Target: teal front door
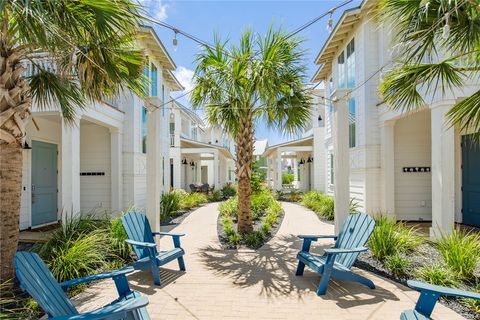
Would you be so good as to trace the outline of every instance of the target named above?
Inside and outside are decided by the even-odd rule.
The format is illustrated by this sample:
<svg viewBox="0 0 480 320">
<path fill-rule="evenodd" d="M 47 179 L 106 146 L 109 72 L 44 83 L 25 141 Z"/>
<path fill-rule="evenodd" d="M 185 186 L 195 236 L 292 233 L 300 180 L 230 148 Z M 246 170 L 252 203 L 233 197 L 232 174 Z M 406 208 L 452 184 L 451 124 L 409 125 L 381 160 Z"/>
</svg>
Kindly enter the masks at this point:
<svg viewBox="0 0 480 320">
<path fill-rule="evenodd" d="M 57 190 L 57 145 L 38 141 L 32 141 L 32 184 L 31 188 L 32 192 L 32 226 L 37 226 L 57 221 L 57 199 L 58 195 Z"/>
<path fill-rule="evenodd" d="M 462 137 L 462 195 L 463 201 L 462 199 L 463 209 L 462 207 L 463 216 L 462 223 L 470 225 L 480 227 L 480 145 L 472 140 L 471 134 Z"/>
</svg>

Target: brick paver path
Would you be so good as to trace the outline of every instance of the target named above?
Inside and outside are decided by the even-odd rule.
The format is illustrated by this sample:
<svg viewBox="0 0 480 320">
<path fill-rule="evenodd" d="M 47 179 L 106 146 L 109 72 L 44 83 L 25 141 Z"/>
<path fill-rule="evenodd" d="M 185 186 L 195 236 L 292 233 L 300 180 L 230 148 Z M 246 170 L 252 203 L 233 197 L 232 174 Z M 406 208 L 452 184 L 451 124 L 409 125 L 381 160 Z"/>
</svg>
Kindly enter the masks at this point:
<svg viewBox="0 0 480 320">
<path fill-rule="evenodd" d="M 331 281 L 327 294 L 321 297 L 315 295 L 320 276 L 306 269 L 304 277 L 296 277 L 294 273 L 296 265 L 295 256 L 301 245 L 295 234 L 332 234 L 334 226 L 322 222 L 310 211 L 296 204 L 284 203 L 285 217 L 277 235 L 258 251 L 245 250 L 240 252 L 220 249 L 217 234 L 217 204 L 213 203 L 201 207 L 185 219 L 174 231 L 187 233 L 181 240 L 186 252 L 186 273 L 178 271 L 176 262 L 171 263 L 161 270 L 162 280 L 162 287 L 154 286 L 149 272 L 135 272 L 128 277 L 132 288 L 147 296 L 150 302 L 148 308 L 152 319 L 380 319 L 398 319 L 402 310 L 413 307 L 418 296 L 416 292 L 405 287 L 367 272 L 354 268 L 357 272 L 373 280 L 377 287 L 375 290 L 353 283 Z M 101 281 L 92 286 L 75 299 L 81 310 L 89 310 L 107 303 L 116 298 L 113 281 Z M 434 319 L 464 319 L 456 313 L 438 303 L 434 313 Z M 331 245 L 328 239 L 315 245 L 313 251 L 321 253 L 323 247 Z M 170 239 L 162 238 L 162 247 L 171 247 Z"/>
</svg>

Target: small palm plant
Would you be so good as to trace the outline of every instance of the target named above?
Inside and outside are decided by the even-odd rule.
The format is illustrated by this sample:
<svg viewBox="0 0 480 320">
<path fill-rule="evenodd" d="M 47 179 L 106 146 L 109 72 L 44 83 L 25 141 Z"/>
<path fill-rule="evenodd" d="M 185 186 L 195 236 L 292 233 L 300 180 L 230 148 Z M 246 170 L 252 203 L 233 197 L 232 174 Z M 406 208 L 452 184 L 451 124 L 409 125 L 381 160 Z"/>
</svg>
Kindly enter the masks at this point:
<svg viewBox="0 0 480 320">
<path fill-rule="evenodd" d="M 304 53 L 300 48 L 301 41 L 297 38 L 290 37 L 280 30 L 274 31 L 271 27 L 264 36 L 247 31 L 243 33 L 238 46 L 233 46 L 227 52 L 226 43 L 216 38 L 214 47 L 205 47 L 196 59 L 197 65 L 194 77 L 195 84 L 191 99 L 192 105 L 196 107 L 205 106 L 207 117 L 210 123 L 221 126 L 235 139 L 236 151 L 236 172 L 238 180 L 238 231 L 243 235 L 253 230 L 250 204 L 253 151 L 255 124 L 262 118 L 269 126 L 278 128 L 287 133 L 292 133 L 304 126 L 309 117 L 310 96 L 304 88 L 305 72 L 306 68 L 303 63 Z"/>
<path fill-rule="evenodd" d="M 65 122 L 72 122 L 78 110 L 85 107 L 89 102 L 101 100 L 106 96 L 112 96 L 126 86 L 139 94 L 143 94 L 142 75 L 143 54 L 135 46 L 136 29 L 140 19 L 137 6 L 129 0 L 35 0 L 27 1 L 1 0 L 0 5 L 0 98 L 0 176 L 1 182 L 0 203 L 0 214 L 2 218 L 0 229 L 0 282 L 13 277 L 13 257 L 17 249 L 22 176 L 22 148 L 25 143 L 27 125 L 31 117 L 31 106 L 34 101 L 41 107 L 47 105 L 57 105 Z M 25 76 L 27 62 L 34 67 L 31 75 Z"/>
</svg>

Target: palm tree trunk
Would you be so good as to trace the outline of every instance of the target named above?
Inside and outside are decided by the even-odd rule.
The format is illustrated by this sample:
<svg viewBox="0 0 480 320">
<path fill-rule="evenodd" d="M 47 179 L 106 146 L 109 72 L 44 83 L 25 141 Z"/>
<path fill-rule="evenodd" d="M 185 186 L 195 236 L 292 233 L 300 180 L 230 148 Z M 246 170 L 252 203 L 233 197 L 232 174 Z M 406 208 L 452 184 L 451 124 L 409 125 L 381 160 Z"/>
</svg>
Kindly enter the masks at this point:
<svg viewBox="0 0 480 320">
<path fill-rule="evenodd" d="M 0 147 L 0 212 L 1 219 L 0 230 L 0 282 L 13 278 L 14 273 L 13 266 L 13 258 L 17 249 L 19 233 L 19 220 L 21 193 L 22 177 L 22 149 L 16 145 L 12 144 L 2 144 Z"/>
<path fill-rule="evenodd" d="M 26 70 L 19 60 L 23 57 L 23 51 L 9 46 L 4 31 L 0 35 L 0 204 L 0 215 L 1 219 L 0 228 L 0 281 L 4 282 L 14 276 L 13 258 L 17 249 L 19 233 L 19 222 L 22 180 L 23 155 L 22 148 L 25 142 L 26 132 L 26 127 L 30 118 L 31 97 L 29 84 L 22 75 Z"/>
<path fill-rule="evenodd" d="M 251 195 L 251 184 L 250 184 L 252 169 L 251 169 L 253 153 L 253 130 L 252 115 L 248 114 L 240 120 L 240 128 L 239 133 L 236 138 L 236 160 L 238 183 L 238 232 L 241 234 L 245 234 L 253 230 L 250 199 Z"/>
</svg>

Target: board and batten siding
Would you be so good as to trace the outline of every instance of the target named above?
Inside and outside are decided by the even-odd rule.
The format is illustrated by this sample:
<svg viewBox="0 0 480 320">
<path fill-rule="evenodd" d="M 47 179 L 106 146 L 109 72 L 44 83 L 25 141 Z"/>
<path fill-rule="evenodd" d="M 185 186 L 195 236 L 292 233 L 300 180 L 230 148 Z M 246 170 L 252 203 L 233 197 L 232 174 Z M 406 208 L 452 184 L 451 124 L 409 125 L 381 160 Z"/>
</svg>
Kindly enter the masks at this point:
<svg viewBox="0 0 480 320">
<path fill-rule="evenodd" d="M 426 110 L 411 115 L 396 121 L 394 130 L 395 134 L 394 144 L 395 164 L 395 207 L 397 219 L 406 220 L 431 220 L 432 203 L 431 172 L 413 173 L 403 173 L 403 167 L 431 167 L 431 138 L 430 111 Z"/>
<path fill-rule="evenodd" d="M 109 129 L 92 123 L 81 123 L 80 130 L 80 173 L 104 173 L 104 175 L 80 175 L 80 207 L 82 213 L 111 214 L 111 169 L 110 134 Z"/>
</svg>

